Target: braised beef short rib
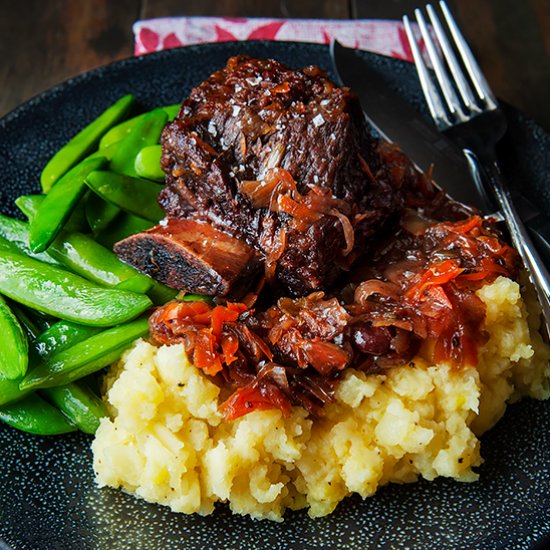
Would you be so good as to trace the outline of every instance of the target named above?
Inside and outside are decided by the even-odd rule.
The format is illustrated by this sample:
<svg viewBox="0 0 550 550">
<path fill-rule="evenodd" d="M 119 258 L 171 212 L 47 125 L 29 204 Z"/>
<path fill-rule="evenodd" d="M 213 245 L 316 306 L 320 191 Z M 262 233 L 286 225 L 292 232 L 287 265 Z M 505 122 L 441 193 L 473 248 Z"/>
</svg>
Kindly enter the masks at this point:
<svg viewBox="0 0 550 550">
<path fill-rule="evenodd" d="M 427 179 L 418 173 L 396 147 L 376 140 L 369 133 L 357 98 L 348 89 L 336 87 L 317 66 L 295 71 L 274 60 L 260 60 L 241 55 L 229 59 L 227 65 L 192 90 L 174 121 L 167 125 L 162 136 L 162 167 L 166 174 L 166 184 L 158 200 L 167 214 L 161 225 L 117 243 L 114 249 L 122 259 L 167 285 L 188 291 L 214 295 L 225 295 L 257 274 L 264 274 L 268 282 L 281 294 L 300 296 L 331 287 L 341 272 L 349 269 L 357 257 L 368 252 L 370 240 L 416 196 L 432 192 Z"/>
</svg>

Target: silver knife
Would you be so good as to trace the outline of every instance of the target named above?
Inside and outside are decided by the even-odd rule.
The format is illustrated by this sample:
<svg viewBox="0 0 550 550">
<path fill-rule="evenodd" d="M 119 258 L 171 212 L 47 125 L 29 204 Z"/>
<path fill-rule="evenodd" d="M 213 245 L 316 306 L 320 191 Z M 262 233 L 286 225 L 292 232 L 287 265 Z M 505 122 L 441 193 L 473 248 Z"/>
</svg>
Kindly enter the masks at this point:
<svg viewBox="0 0 550 550">
<path fill-rule="evenodd" d="M 496 209 L 492 200 L 483 188 L 483 184 L 470 160 L 464 153 L 462 148 L 425 119 L 405 100 L 390 88 L 381 74 L 364 61 L 353 49 L 347 48 L 334 40 L 329 48 L 334 70 L 341 84 L 350 88 L 358 97 L 367 119 L 381 137 L 397 144 L 422 171 L 427 171 L 433 164 L 433 179 L 454 199 L 477 208 L 485 213 L 494 213 Z M 550 265 L 550 222 L 539 210 L 536 206 L 523 197 L 513 195 L 514 203 L 523 221 L 529 229 L 546 264 Z"/>
</svg>

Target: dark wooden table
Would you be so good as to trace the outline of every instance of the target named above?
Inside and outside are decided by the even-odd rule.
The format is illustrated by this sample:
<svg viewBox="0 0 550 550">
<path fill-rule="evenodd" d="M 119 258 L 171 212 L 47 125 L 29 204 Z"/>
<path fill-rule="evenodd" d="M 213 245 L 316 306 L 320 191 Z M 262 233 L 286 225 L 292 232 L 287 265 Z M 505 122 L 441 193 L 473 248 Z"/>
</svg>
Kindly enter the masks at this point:
<svg viewBox="0 0 550 550">
<path fill-rule="evenodd" d="M 59 82 L 87 70 L 133 54 L 132 23 L 138 19 L 182 15 L 254 16 L 260 17 L 371 18 L 397 19 L 404 13 L 410 13 L 425 0 L 30 0 L 0 0 L 0 116 L 36 94 Z M 493 89 L 498 96 L 526 113 L 550 132 L 550 2 L 546 0 L 449 0 L 448 2 L 472 46 Z"/>
</svg>

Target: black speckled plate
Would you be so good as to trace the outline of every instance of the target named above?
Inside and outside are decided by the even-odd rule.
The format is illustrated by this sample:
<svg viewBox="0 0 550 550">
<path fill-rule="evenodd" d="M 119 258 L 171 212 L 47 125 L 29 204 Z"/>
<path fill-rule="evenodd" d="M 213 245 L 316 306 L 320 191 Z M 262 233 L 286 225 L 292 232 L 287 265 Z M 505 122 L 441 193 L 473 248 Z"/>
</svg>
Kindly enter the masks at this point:
<svg viewBox="0 0 550 550">
<path fill-rule="evenodd" d="M 480 482 L 466 484 L 444 479 L 407 485 L 387 486 L 371 499 L 349 498 L 329 517 L 312 521 L 305 512 L 288 513 L 284 523 L 260 522 L 231 514 L 222 504 L 211 517 L 177 515 L 164 507 L 152 505 L 115 490 L 96 488 L 93 479 L 90 438 L 80 434 L 51 438 L 32 437 L 0 424 L 0 549 L 5 545 L 18 549 L 89 548 L 113 549 L 230 548 L 453 548 L 531 548 L 540 544 L 550 533 L 550 403 L 527 400 L 509 408 L 504 419 L 482 439 L 483 466 L 479 468 Z M 223 65 L 228 56 L 241 52 L 276 58 L 297 68 L 314 63 L 326 69 L 331 68 L 327 47 L 297 43 L 250 42 L 213 44 L 189 47 L 122 61 L 81 75 L 31 100 L 0 121 L 0 188 L 3 213 L 16 214 L 13 202 L 18 195 L 39 190 L 38 178 L 42 167 L 54 151 L 118 97 L 132 91 L 144 108 L 180 101 L 192 86 Z M 550 136 L 512 109 L 507 109 L 511 129 L 501 148 L 501 156 L 506 176 L 548 211 L 550 207 Z M 405 97 L 421 110 L 425 110 L 412 66 L 402 62 L 365 53 L 364 57 Z"/>
</svg>

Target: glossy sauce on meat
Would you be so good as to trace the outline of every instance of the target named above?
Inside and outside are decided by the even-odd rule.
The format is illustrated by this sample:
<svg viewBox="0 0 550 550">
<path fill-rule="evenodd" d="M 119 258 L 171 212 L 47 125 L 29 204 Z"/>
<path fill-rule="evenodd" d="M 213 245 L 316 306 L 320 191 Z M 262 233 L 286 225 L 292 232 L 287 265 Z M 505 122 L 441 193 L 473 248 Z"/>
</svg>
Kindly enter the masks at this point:
<svg viewBox="0 0 550 550">
<path fill-rule="evenodd" d="M 162 138 L 162 167 L 166 174 L 166 183 L 159 200 L 166 213 L 166 223 L 184 219 L 207 225 L 233 239 L 236 250 L 239 242 L 257 252 L 257 276 L 264 276 L 273 292 L 283 296 L 304 296 L 315 291 L 330 289 L 376 241 L 377 235 L 395 221 L 402 209 L 433 198 L 436 193 L 429 179 L 416 171 L 411 163 L 395 146 L 376 140 L 369 132 L 356 96 L 347 89 L 336 87 L 317 66 L 295 71 L 276 61 L 237 56 L 191 91 L 174 121 L 165 128 Z M 245 280 L 251 280 L 250 272 L 224 270 L 224 259 L 212 255 L 207 262 L 201 262 L 187 242 L 167 241 L 161 225 L 117 244 L 115 250 L 121 258 L 166 284 L 182 290 L 220 296 L 243 287 Z M 198 275 L 187 280 L 177 277 L 174 270 L 163 269 L 166 260 Z M 198 288 L 200 265 L 209 284 Z"/>
<path fill-rule="evenodd" d="M 293 404 L 300 404 L 313 414 L 319 415 L 323 404 L 332 401 L 332 389 L 345 368 L 352 367 L 369 373 L 382 372 L 385 368 L 410 362 L 417 353 L 431 361 L 449 361 L 456 366 L 477 364 L 478 347 L 487 340 L 482 328 L 485 315 L 484 305 L 475 293 L 477 289 L 501 275 L 513 278 L 517 275 L 518 260 L 515 251 L 500 239 L 493 223 L 475 215 L 456 222 L 435 222 L 427 220 L 414 211 L 406 210 L 393 234 L 379 241 L 354 278 L 332 297 L 320 291 L 300 299 L 282 298 L 266 310 L 253 310 L 242 304 L 209 305 L 205 303 L 174 302 L 156 311 L 150 322 L 152 336 L 161 343 L 183 342 L 197 367 L 216 377 L 232 393 L 222 406 L 228 420 L 257 409 L 277 407 L 287 414 Z"/>
<path fill-rule="evenodd" d="M 162 138 L 162 166 L 167 179 L 159 200 L 167 216 L 157 227 L 116 244 L 115 251 L 126 261 L 172 287 L 214 296 L 215 301 L 174 301 L 157 310 L 150 319 L 151 336 L 160 344 L 183 343 L 195 366 L 219 382 L 228 396 L 222 407 L 228 420 L 257 409 L 277 407 L 285 413 L 298 403 L 317 416 L 332 397 L 334 385 L 347 367 L 373 373 L 411 361 L 418 354 L 433 362 L 448 361 L 457 366 L 477 363 L 478 348 L 487 340 L 482 328 L 486 310 L 475 290 L 499 276 L 516 277 L 516 253 L 500 239 L 494 223 L 482 220 L 473 210 L 455 202 L 433 186 L 429 174 L 419 173 L 397 145 L 375 139 L 369 132 L 357 99 L 348 89 L 336 87 L 316 66 L 293 70 L 276 61 L 237 56 L 191 91 L 175 120 L 165 128 Z M 239 303 L 223 298 L 237 289 L 250 292 Z"/>
</svg>

